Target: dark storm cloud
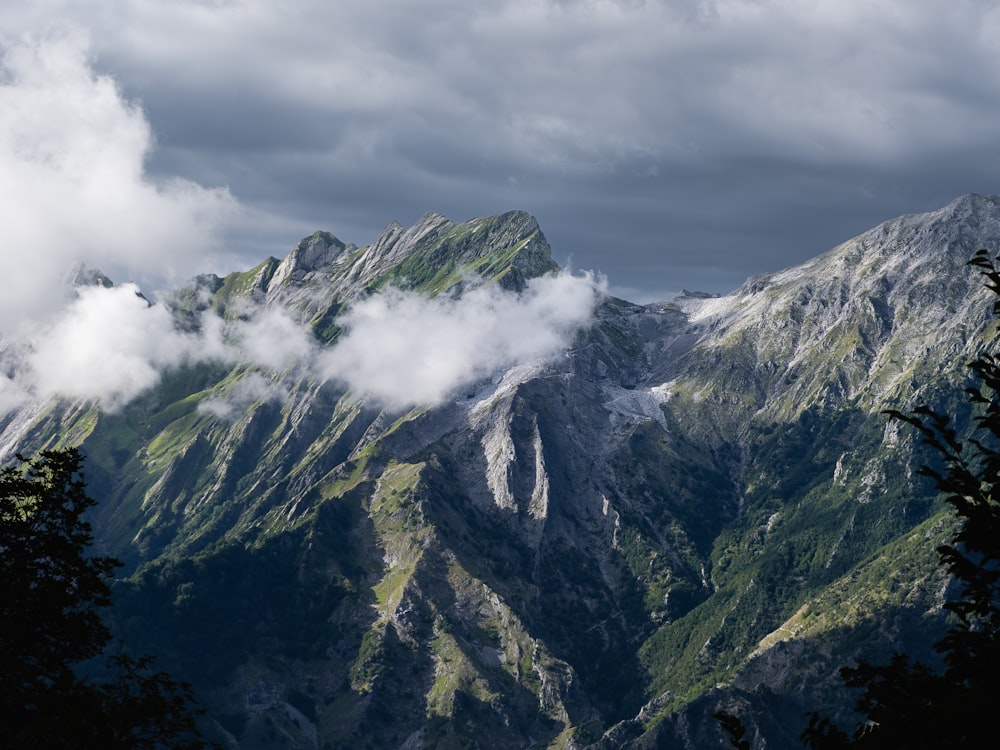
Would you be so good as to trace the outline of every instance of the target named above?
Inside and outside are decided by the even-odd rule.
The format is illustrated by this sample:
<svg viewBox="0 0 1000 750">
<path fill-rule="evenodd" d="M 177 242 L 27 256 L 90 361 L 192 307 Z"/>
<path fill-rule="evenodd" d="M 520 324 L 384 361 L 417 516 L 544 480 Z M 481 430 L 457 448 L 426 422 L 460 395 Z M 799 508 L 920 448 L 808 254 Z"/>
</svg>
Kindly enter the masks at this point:
<svg viewBox="0 0 1000 750">
<path fill-rule="evenodd" d="M 390 219 L 407 224 L 431 209 L 458 220 L 522 207 L 537 216 L 559 260 L 606 272 L 613 288 L 647 299 L 687 288 L 726 292 L 748 276 L 807 259 L 886 218 L 940 206 L 962 193 L 1000 191 L 994 166 L 1000 156 L 1000 13 L 995 2 L 960 0 L 824 0 L 808 3 L 756 0 L 647 2 L 509 0 L 480 4 L 456 0 L 350 3 L 181 0 L 92 3 L 42 0 L 28 8 L 0 9 L 0 36 L 9 44 L 26 32 L 45 35 L 53 22 L 89 30 L 95 70 L 115 77 L 124 95 L 142 107 L 156 140 L 145 166 L 152 181 L 181 177 L 208 188 L 226 187 L 245 209 L 229 231 L 230 243 L 248 266 L 264 255 L 281 255 L 302 235 L 322 227 L 357 245 L 372 242 Z"/>
</svg>

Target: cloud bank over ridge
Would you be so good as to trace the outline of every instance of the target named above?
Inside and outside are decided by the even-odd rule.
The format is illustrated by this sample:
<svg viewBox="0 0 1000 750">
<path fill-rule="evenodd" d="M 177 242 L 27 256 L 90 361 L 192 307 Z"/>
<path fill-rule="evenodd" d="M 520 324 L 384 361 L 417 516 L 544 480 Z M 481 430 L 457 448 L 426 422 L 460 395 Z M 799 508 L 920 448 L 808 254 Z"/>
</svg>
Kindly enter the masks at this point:
<svg viewBox="0 0 1000 750">
<path fill-rule="evenodd" d="M 364 300 L 355 306 L 343 321 L 347 331 L 336 345 L 318 359 L 320 370 L 325 376 L 343 381 L 353 390 L 392 407 L 438 403 L 459 387 L 471 384 L 499 370 L 552 356 L 569 346 L 573 333 L 589 322 L 605 283 L 588 274 L 579 277 L 566 273 L 531 280 L 523 294 L 514 295 L 494 286 L 479 286 L 459 298 L 429 298 L 395 290 Z"/>
<path fill-rule="evenodd" d="M 225 321 L 212 311 L 203 312 L 197 332 L 180 330 L 164 304 L 150 304 L 132 283 L 112 288 L 96 286 L 79 290 L 77 298 L 50 323 L 0 352 L 7 374 L 0 377 L 0 413 L 18 405 L 61 397 L 97 401 L 104 410 L 115 411 L 158 384 L 166 371 L 209 361 L 258 368 L 235 388 L 205 402 L 201 410 L 228 419 L 255 400 L 284 397 L 290 381 L 302 377 L 336 381 L 362 398 L 392 409 L 438 404 L 461 388 L 509 367 L 545 360 L 569 346 L 576 331 L 590 322 L 605 284 L 592 276 L 563 273 L 531 280 L 523 293 L 507 292 L 495 286 L 479 286 L 456 298 L 433 298 L 393 289 L 359 300 L 342 320 L 345 330 L 334 345 L 321 347 L 306 327 L 281 308 L 247 308 L 239 320 Z"/>
</svg>

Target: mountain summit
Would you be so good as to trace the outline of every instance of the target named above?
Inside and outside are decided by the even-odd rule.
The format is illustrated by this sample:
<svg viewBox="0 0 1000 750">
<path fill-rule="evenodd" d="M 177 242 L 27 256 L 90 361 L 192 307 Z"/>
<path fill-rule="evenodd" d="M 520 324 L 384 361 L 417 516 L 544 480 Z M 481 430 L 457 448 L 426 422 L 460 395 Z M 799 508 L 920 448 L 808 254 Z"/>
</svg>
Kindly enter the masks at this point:
<svg viewBox="0 0 1000 750">
<path fill-rule="evenodd" d="M 562 350 L 477 372 L 436 403 L 386 407 L 314 369 L 195 358 L 164 373 L 157 385 L 112 414 L 85 400 L 57 400 L 7 413 L 0 442 L 23 451 L 79 443 L 87 457 L 91 493 L 100 501 L 93 523 L 105 549 L 128 562 L 128 576 L 116 589 L 115 627 L 202 694 L 217 736 L 231 748 L 480 747 L 634 748 L 721 743 L 712 711 L 739 707 L 769 747 L 797 747 L 804 709 L 843 713 L 835 670 L 853 658 L 918 647 L 942 625 L 942 589 L 933 549 L 948 533 L 932 489 L 916 470 L 928 458 L 918 440 L 880 412 L 924 402 L 953 414 L 960 433 L 971 424 L 957 399 L 970 356 L 994 340 L 988 295 L 967 262 L 977 248 L 1000 251 L 1000 197 L 964 196 L 941 210 L 889 221 L 800 266 L 756 277 L 723 298 L 689 294 L 645 307 L 605 296 Z M 284 315 L 309 331 L 308 352 L 341 346 L 362 307 L 385 292 L 439 300 L 448 315 L 479 293 L 494 312 L 508 299 L 546 300 L 539 284 L 557 270 L 537 222 L 521 211 L 459 224 L 429 213 L 408 230 L 393 222 L 373 245 L 358 249 L 320 231 L 246 273 L 199 277 L 168 301 L 177 327 L 202 332 L 223 321 L 250 338 L 265 312 Z"/>
</svg>

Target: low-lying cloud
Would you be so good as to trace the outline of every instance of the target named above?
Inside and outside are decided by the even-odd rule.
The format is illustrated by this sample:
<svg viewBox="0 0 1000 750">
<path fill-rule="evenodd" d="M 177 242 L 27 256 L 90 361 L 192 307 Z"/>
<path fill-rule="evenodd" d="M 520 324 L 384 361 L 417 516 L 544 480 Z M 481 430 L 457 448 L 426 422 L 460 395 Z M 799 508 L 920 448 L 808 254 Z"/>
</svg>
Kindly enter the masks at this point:
<svg viewBox="0 0 1000 750">
<path fill-rule="evenodd" d="M 420 404 L 436 405 L 462 388 L 509 367 L 535 362 L 558 354 L 569 345 L 575 332 L 589 322 L 605 284 L 590 275 L 561 274 L 531 280 L 522 293 L 507 292 L 494 285 L 479 286 L 458 297 L 431 298 L 394 289 L 361 300 L 340 320 L 345 329 L 335 345 L 321 347 L 306 327 L 281 308 L 247 308 L 239 319 L 226 322 L 210 309 L 202 314 L 196 331 L 181 330 L 166 305 L 149 303 L 133 283 L 110 289 L 98 286 L 79 289 L 76 298 L 48 324 L 0 349 L 0 359 L 6 358 L 6 375 L 0 375 L 0 413 L 22 404 L 60 397 L 97 401 L 104 410 L 115 411 L 160 383 L 165 372 L 208 361 L 257 368 L 242 384 L 204 403 L 203 411 L 228 419 L 259 398 L 282 398 L 287 392 L 286 380 L 302 376 L 337 381 L 361 397 L 395 410 Z"/>
<path fill-rule="evenodd" d="M 21 379 L 37 397 L 44 399 L 59 395 L 71 398 L 97 399 L 107 408 L 117 408 L 158 383 L 163 369 L 184 361 L 198 349 L 193 338 L 175 330 L 169 312 L 159 305 L 150 306 L 133 284 L 112 289 L 97 287 L 81 290 L 78 298 L 51 325 L 36 336 L 24 361 L 26 370 Z"/>
<path fill-rule="evenodd" d="M 333 349 L 320 355 L 318 361 L 322 374 L 346 382 L 352 390 L 392 407 L 438 403 L 458 388 L 473 383 L 501 369 L 555 355 L 569 344 L 571 335 L 590 320 L 602 285 L 589 275 L 578 277 L 566 273 L 532 280 L 523 293 L 515 295 L 493 286 L 481 286 L 458 298 L 429 298 L 395 290 L 361 301 L 342 321 L 348 331 Z"/>
</svg>

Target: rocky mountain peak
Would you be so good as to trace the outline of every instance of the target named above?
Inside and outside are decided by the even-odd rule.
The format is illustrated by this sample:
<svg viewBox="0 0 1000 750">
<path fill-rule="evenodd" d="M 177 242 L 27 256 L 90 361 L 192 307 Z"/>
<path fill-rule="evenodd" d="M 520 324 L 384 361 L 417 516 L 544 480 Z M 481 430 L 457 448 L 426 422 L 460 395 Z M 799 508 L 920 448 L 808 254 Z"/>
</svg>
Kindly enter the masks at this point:
<svg viewBox="0 0 1000 750">
<path fill-rule="evenodd" d="M 76 263 L 64 277 L 64 284 L 68 291 L 83 287 L 98 286 L 106 288 L 110 288 L 114 286 L 113 281 L 101 271 L 97 269 L 89 267 L 82 263 Z"/>
<path fill-rule="evenodd" d="M 443 215 L 433 212 L 427 212 L 414 225 L 407 229 L 395 221 L 390 223 L 365 255 L 365 265 L 370 268 L 378 268 L 387 269 L 401 262 L 407 257 L 423 242 L 432 241 L 453 227 L 454 223 Z"/>
<path fill-rule="evenodd" d="M 514 268 L 518 270 L 524 279 L 530 279 L 550 272 L 557 267 L 551 256 L 551 248 L 543 235 L 536 219 L 523 211 L 511 211 L 498 217 L 496 233 L 499 244 L 515 245 L 523 242 L 522 248 L 513 262 Z M 512 279 L 511 286 L 516 286 Z"/>
<path fill-rule="evenodd" d="M 100 270 L 89 267 L 82 263 L 77 263 L 70 270 L 63 279 L 65 299 L 69 300 L 78 299 L 81 290 L 90 287 L 98 287 L 108 289 L 115 287 L 114 282 Z M 134 294 L 149 306 L 153 304 L 141 291 L 136 290 Z"/>
<path fill-rule="evenodd" d="M 696 356 L 686 360 L 687 371 L 706 383 L 722 402 L 726 391 L 741 390 L 751 372 L 759 393 L 725 414 L 762 409 L 768 414 L 796 414 L 816 403 L 831 408 L 863 395 L 872 409 L 880 408 L 886 399 L 914 399 L 912 371 L 899 366 L 900 362 L 921 360 L 927 352 L 947 347 L 954 354 L 956 371 L 971 353 L 955 340 L 955 333 L 981 329 L 990 310 L 980 278 L 965 265 L 979 248 L 1000 249 L 1000 199 L 969 194 L 936 211 L 903 216 L 886 222 L 805 263 L 751 278 L 732 294 L 714 300 L 683 295 L 673 301 L 705 334 Z M 710 349 L 734 366 L 731 370 L 715 366 L 704 355 Z"/>
<path fill-rule="evenodd" d="M 342 254 L 355 248 L 346 244 L 328 232 L 318 231 L 301 240 L 281 262 L 269 282 L 279 286 L 291 281 L 302 281 L 307 274 L 326 269 L 332 266 Z"/>
<path fill-rule="evenodd" d="M 457 224 L 437 213 L 427 213 L 412 227 L 405 229 L 397 222 L 390 223 L 377 241 L 360 254 L 344 278 L 344 283 L 355 289 L 389 285 L 422 290 L 432 295 L 468 285 L 493 281 L 508 289 L 522 289 L 527 279 L 558 269 L 551 259 L 551 250 L 533 217 L 522 211 L 512 211 L 498 216 L 478 218 Z"/>
</svg>

